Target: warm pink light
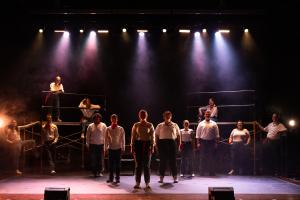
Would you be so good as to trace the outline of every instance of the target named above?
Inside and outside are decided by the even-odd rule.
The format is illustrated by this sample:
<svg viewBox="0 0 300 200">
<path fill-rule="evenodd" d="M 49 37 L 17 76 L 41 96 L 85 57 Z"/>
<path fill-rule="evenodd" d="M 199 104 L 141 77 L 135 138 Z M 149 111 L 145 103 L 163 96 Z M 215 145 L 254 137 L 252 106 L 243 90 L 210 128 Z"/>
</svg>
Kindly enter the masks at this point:
<svg viewBox="0 0 300 200">
<path fill-rule="evenodd" d="M 1 117 L 0 119 L 0 128 L 3 128 L 4 126 L 4 121 Z"/>
</svg>

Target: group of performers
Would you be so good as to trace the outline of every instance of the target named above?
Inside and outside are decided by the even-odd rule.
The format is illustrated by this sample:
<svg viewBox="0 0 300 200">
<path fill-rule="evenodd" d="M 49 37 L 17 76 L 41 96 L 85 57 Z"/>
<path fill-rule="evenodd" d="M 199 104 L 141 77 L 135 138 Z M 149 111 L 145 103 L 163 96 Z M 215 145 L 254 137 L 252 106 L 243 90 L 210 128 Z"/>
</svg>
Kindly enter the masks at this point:
<svg viewBox="0 0 300 200">
<path fill-rule="evenodd" d="M 135 183 L 134 188 L 138 190 L 141 186 L 141 177 L 144 173 L 144 180 L 146 189 L 150 189 L 150 170 L 151 158 L 154 152 L 159 153 L 159 183 L 163 183 L 167 166 L 170 169 L 174 183 L 178 183 L 178 175 L 176 157 L 178 151 L 181 152 L 181 157 L 180 176 L 193 176 L 194 173 L 192 164 L 193 156 L 193 150 L 199 150 L 200 154 L 200 175 L 207 173 L 211 176 L 215 176 L 216 158 L 215 160 L 216 149 L 220 140 L 220 135 L 217 120 L 218 110 L 213 98 L 209 98 L 209 106 L 199 108 L 199 117 L 201 117 L 196 130 L 190 129 L 188 120 L 184 120 L 182 129 L 179 128 L 178 124 L 172 121 L 172 115 L 171 111 L 167 111 L 163 112 L 163 122 L 159 123 L 156 127 L 148 120 L 148 111 L 141 109 L 138 114 L 138 122 L 134 123 L 131 130 L 131 138 L 130 142 L 131 152 L 135 161 Z M 103 163 L 102 161 L 105 154 L 108 154 L 108 183 L 120 183 L 120 164 L 122 152 L 125 152 L 125 132 L 123 127 L 118 124 L 118 115 L 113 113 L 110 117 L 110 126 L 107 127 L 102 120 L 102 116 L 98 111 L 101 106 L 92 104 L 90 98 L 85 98 L 80 102 L 79 107 L 83 114 L 82 125 L 82 137 L 86 137 L 86 146 L 89 152 L 92 172 L 95 177 L 102 176 Z M 287 131 L 286 127 L 278 121 L 278 115 L 274 113 L 272 116 L 272 121 L 268 126 L 263 127 L 257 122 L 257 126 L 263 131 L 267 132 L 267 136 L 264 142 L 265 151 L 264 161 L 266 168 L 272 173 L 277 173 L 279 169 L 278 161 L 279 153 L 278 154 L 280 134 Z M 237 123 L 237 127 L 233 129 L 229 137 L 228 142 L 231 146 L 231 169 L 228 175 L 239 174 L 245 160 L 245 147 L 251 143 L 250 131 L 243 127 L 243 123 L 240 119 Z M 55 145 L 58 141 L 59 135 L 57 126 L 52 121 L 52 115 L 48 113 L 46 122 L 42 127 L 41 136 L 43 147 L 47 153 L 50 169 L 50 173 L 56 174 L 54 158 Z M 21 174 L 18 162 L 20 155 L 21 146 L 26 142 L 22 141 L 20 135 L 20 127 L 18 127 L 16 121 L 12 120 L 10 125 L 6 128 L 6 141 L 10 144 L 13 153 L 14 167 L 17 174 Z M 56 81 L 50 85 L 51 91 L 54 91 L 55 95 L 63 91 L 60 77 L 56 77 Z M 55 117 L 56 121 L 61 121 L 58 110 Z M 60 103 L 57 97 L 56 102 Z"/>
</svg>

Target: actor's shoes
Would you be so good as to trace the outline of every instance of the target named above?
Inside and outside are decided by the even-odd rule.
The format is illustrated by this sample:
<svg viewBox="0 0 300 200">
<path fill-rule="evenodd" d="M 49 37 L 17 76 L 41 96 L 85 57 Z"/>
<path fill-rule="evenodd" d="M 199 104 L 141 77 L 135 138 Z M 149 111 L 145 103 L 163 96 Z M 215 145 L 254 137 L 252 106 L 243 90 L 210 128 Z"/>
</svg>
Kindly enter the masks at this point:
<svg viewBox="0 0 300 200">
<path fill-rule="evenodd" d="M 175 177 L 173 177 L 174 179 L 174 183 L 178 183 L 178 179 L 176 175 Z"/>
<path fill-rule="evenodd" d="M 18 175 L 22 175 L 22 173 L 18 168 L 16 171 L 17 176 Z"/>
<path fill-rule="evenodd" d="M 145 191 L 146 190 L 151 190 L 151 188 L 149 184 L 150 183 L 146 183 Z"/>
<path fill-rule="evenodd" d="M 163 181 L 164 177 L 162 176 L 160 176 L 160 181 L 159 179 L 158 183 L 163 183 Z"/>
<path fill-rule="evenodd" d="M 56 171 L 55 170 L 51 170 L 50 174 L 51 173 L 52 174 L 56 174 Z"/>
<path fill-rule="evenodd" d="M 136 186 L 135 184 L 134 189 L 140 189 L 141 187 L 140 188 L 140 183 L 136 183 Z"/>
<path fill-rule="evenodd" d="M 232 169 L 229 173 L 228 171 L 228 175 L 233 175 L 234 174 L 234 170 Z"/>
</svg>

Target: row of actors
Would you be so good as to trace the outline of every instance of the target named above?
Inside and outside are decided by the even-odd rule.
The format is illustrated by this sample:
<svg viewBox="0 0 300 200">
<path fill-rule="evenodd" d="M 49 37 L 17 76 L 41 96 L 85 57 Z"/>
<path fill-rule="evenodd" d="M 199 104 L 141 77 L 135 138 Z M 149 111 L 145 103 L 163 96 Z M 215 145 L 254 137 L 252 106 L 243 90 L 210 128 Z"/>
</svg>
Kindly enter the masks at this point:
<svg viewBox="0 0 300 200">
<path fill-rule="evenodd" d="M 182 152 L 182 174 L 188 174 L 192 173 L 190 166 L 193 146 L 192 137 L 193 130 L 189 128 L 189 123 L 186 119 L 184 122 L 184 128 L 180 130 L 178 125 L 172 121 L 172 114 L 169 110 L 163 113 L 164 122 L 160 123 L 154 130 L 153 124 L 147 121 L 148 113 L 144 110 L 140 110 L 138 115 L 139 121 L 133 125 L 131 133 L 131 151 L 135 160 L 135 179 L 136 183 L 135 188 L 140 188 L 142 171 L 144 173 L 144 177 L 147 188 L 150 188 L 150 169 L 151 157 L 155 150 L 159 153 L 160 159 L 159 173 L 160 177 L 159 183 L 163 183 L 166 169 L 168 163 L 174 180 L 174 184 L 178 182 L 177 174 L 176 153 L 178 150 Z M 89 151 L 91 158 L 91 167 L 92 171 L 95 176 L 101 172 L 103 151 L 108 152 L 109 162 L 109 177 L 107 182 L 120 181 L 120 163 L 121 153 L 125 151 L 125 132 L 123 128 L 118 125 L 118 116 L 115 114 L 111 115 L 111 125 L 108 127 L 103 123 L 101 114 L 95 113 L 93 116 L 93 122 L 87 127 L 86 138 L 86 145 Z M 204 120 L 199 123 L 196 132 L 196 148 L 200 150 L 200 154 L 201 173 L 207 172 L 211 175 L 215 175 L 215 151 L 220 138 L 218 124 L 210 119 L 211 111 L 206 111 Z M 231 174 L 239 168 L 240 159 L 244 158 L 243 154 L 245 146 L 250 143 L 250 135 L 248 130 L 244 128 L 242 122 L 238 120 L 237 128 L 233 129 L 230 135 L 229 142 L 232 146 L 232 161 L 233 159 Z M 258 125 L 263 131 L 268 132 L 265 144 L 272 149 L 269 152 L 268 160 L 272 161 L 271 166 L 275 166 L 274 162 L 278 156 L 275 149 L 278 148 L 279 142 L 280 134 L 286 131 L 284 125 L 278 122 L 278 116 L 273 114 L 271 123 L 265 127 Z M 47 122 L 42 127 L 42 143 L 47 153 L 49 162 L 51 169 L 51 173 L 55 173 L 55 166 L 53 157 L 54 149 L 59 137 L 57 126 L 53 123 L 50 113 L 47 117 Z M 15 168 L 17 173 L 20 174 L 18 163 L 21 147 L 23 142 L 20 137 L 20 131 L 14 119 L 6 131 L 7 141 L 11 146 L 14 153 Z"/>
<path fill-rule="evenodd" d="M 60 117 L 60 103 L 59 94 L 64 93 L 64 89 L 61 78 L 60 76 L 57 76 L 54 81 L 50 83 L 50 92 L 52 93 L 48 93 L 45 100 L 45 104 L 49 104 L 48 101 L 55 108 L 55 112 L 51 107 L 51 112 L 53 117 L 55 121 L 62 121 Z M 83 120 L 87 121 L 85 120 L 91 119 L 92 115 L 93 115 L 94 111 L 98 110 L 102 107 L 99 105 L 92 104 L 90 99 L 89 98 L 85 98 L 80 102 L 79 107 L 81 110 L 83 114 Z M 218 108 L 213 97 L 210 97 L 208 101 L 208 105 L 206 106 L 201 107 L 197 110 L 199 111 L 198 117 L 200 122 L 204 117 L 204 114 L 207 109 L 211 112 L 211 118 L 213 121 L 217 121 L 218 117 Z"/>
</svg>

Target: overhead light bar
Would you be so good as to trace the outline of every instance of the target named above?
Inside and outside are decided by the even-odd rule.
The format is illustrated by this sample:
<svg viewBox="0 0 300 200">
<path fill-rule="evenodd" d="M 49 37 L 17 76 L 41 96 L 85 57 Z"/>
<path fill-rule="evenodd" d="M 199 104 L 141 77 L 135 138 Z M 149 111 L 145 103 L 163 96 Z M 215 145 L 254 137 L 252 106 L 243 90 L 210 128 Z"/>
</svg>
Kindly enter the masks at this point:
<svg viewBox="0 0 300 200">
<path fill-rule="evenodd" d="M 217 31 L 220 33 L 230 33 L 230 30 L 225 29 L 221 29 Z"/>
<path fill-rule="evenodd" d="M 63 33 L 68 31 L 62 30 L 54 30 L 55 33 Z"/>
<path fill-rule="evenodd" d="M 179 29 L 179 33 L 190 33 L 190 30 L 188 29 Z"/>
<path fill-rule="evenodd" d="M 96 32 L 101 33 L 109 33 L 109 31 L 107 30 L 99 30 Z"/>
<path fill-rule="evenodd" d="M 149 31 L 145 29 L 144 29 L 138 29 L 137 32 L 140 33 L 145 33 Z"/>
</svg>

